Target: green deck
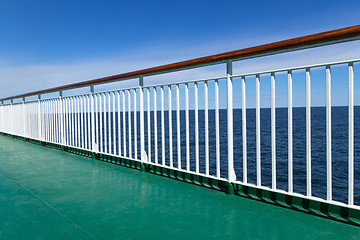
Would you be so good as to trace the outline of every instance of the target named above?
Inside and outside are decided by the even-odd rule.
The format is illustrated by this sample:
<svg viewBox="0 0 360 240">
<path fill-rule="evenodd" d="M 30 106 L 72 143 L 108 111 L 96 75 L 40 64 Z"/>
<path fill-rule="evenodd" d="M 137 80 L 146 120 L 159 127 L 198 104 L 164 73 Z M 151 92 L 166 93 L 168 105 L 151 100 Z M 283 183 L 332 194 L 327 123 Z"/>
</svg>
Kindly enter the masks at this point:
<svg viewBox="0 0 360 240">
<path fill-rule="evenodd" d="M 6 137 L 0 135 L 0 239 L 207 239 L 360 239 L 360 228 L 351 225 L 240 197 L 227 195 L 221 192 L 143 172 L 67 153 L 46 148 Z"/>
</svg>

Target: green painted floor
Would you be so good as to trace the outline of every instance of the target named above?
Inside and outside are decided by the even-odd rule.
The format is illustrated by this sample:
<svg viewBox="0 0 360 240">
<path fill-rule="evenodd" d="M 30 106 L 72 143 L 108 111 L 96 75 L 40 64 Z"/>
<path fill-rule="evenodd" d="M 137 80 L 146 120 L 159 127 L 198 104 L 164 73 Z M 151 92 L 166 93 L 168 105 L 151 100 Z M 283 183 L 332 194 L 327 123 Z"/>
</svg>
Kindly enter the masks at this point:
<svg viewBox="0 0 360 240">
<path fill-rule="evenodd" d="M 360 228 L 263 203 L 234 196 L 228 196 L 224 193 L 146 173 L 42 147 L 6 137 L 0 136 L 0 239 L 188 239 L 328 239 L 360 239 Z"/>
</svg>

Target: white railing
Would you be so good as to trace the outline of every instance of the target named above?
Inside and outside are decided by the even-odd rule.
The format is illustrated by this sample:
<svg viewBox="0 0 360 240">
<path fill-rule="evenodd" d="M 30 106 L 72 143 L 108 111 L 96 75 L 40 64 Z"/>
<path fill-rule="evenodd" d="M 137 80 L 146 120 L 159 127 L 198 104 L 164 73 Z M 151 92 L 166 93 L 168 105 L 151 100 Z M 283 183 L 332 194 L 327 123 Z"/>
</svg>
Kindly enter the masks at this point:
<svg viewBox="0 0 360 240">
<path fill-rule="evenodd" d="M 1 102 L 0 111 L 0 132 L 65 146 L 121 157 L 226 181 L 315 200 L 334 203 L 343 206 L 360 209 L 354 200 L 356 196 L 360 196 L 359 187 L 355 190 L 355 181 L 354 166 L 354 93 L 354 67 L 360 59 L 329 63 L 236 75 L 232 74 L 233 60 L 226 60 L 226 74 L 220 77 L 154 85 L 144 85 L 144 76 L 138 77 L 138 87 L 101 92 L 94 92 L 94 84 L 90 84 L 90 93 L 64 97 L 61 89 L 58 97 L 42 100 L 39 93 L 37 101 L 26 101 L 24 96 L 21 102 L 14 103 L 13 99 Z M 335 65 L 346 66 L 348 83 L 347 130 L 348 140 L 341 143 L 347 146 L 347 167 L 342 166 L 347 172 L 333 177 L 334 165 L 334 149 L 332 143 L 332 128 L 331 70 Z M 326 129 L 326 146 L 321 150 L 327 158 L 324 165 L 319 157 L 312 159 L 312 113 L 317 109 L 311 108 L 311 73 L 314 68 L 323 70 L 326 83 L 326 112 L 324 118 Z M 293 72 L 304 73 L 305 90 L 305 130 L 305 143 L 301 142 L 299 138 L 294 138 L 295 121 L 293 117 Z M 264 133 L 267 129 L 260 117 L 268 111 L 260 105 L 260 82 L 270 77 L 270 117 L 264 120 L 271 123 L 269 134 Z M 277 77 L 287 74 L 287 111 L 282 116 L 276 106 L 276 95 Z M 247 107 L 247 84 L 255 80 L 255 112 Z M 301 144 L 306 148 L 303 154 L 305 161 L 302 165 L 297 162 L 297 167 L 294 171 L 294 146 Z M 226 109 L 220 109 L 220 95 L 226 93 Z M 314 193 L 314 178 L 319 186 L 326 186 L 325 191 Z M 315 165 L 318 170 L 325 169 L 325 177 L 311 169 Z M 240 89 L 233 89 L 233 81 L 240 81 Z M 234 108 L 233 102 L 241 102 L 241 109 Z M 278 134 L 282 131 L 288 134 L 279 140 Z M 234 97 L 234 91 L 241 92 L 241 98 Z M 333 200 L 334 188 L 340 198 Z M 286 119 L 279 125 L 277 116 Z M 270 139 L 269 144 L 264 142 L 263 138 Z M 224 64 L 223 60 L 215 64 Z M 347 194 L 347 201 L 342 200 Z"/>
</svg>

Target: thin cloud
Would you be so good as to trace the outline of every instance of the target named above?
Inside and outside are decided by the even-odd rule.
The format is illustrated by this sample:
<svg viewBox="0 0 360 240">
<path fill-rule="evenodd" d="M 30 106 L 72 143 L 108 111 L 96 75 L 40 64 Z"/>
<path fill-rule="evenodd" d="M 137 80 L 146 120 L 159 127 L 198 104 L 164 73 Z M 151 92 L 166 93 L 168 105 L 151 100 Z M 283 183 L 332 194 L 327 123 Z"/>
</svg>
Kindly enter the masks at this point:
<svg viewBox="0 0 360 240">
<path fill-rule="evenodd" d="M 0 65 L 0 97 L 6 97 L 19 94 L 83 81 L 117 74 L 151 67 L 196 57 L 207 55 L 210 48 L 214 51 L 215 47 L 204 46 L 196 50 L 189 48 L 184 50 L 171 48 L 171 49 L 155 47 L 146 51 L 140 51 L 130 56 L 114 56 L 96 61 L 86 61 L 70 64 L 56 64 L 25 66 L 8 66 Z M 357 41 L 352 43 L 342 44 L 296 52 L 236 62 L 234 65 L 234 74 L 240 74 L 259 71 L 271 70 L 288 67 L 292 67 L 336 61 L 354 59 L 360 56 L 356 53 L 360 52 L 360 47 Z M 224 64 L 219 66 L 207 67 L 168 74 L 164 74 L 151 77 L 145 78 L 145 85 L 151 85 L 174 82 L 185 81 L 215 77 L 225 76 L 225 69 Z M 115 84 L 116 88 L 121 87 L 125 87 L 135 84 L 127 82 L 123 84 Z M 95 88 L 98 90 L 110 89 L 111 85 L 105 85 Z"/>
</svg>

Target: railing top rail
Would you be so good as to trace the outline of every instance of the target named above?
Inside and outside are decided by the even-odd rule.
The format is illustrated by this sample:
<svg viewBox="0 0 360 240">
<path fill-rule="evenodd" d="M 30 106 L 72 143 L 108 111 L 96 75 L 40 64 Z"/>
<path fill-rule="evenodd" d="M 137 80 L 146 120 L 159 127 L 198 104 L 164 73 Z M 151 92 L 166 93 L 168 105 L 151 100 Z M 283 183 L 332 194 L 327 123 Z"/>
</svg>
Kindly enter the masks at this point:
<svg viewBox="0 0 360 240">
<path fill-rule="evenodd" d="M 360 25 L 329 31 L 290 39 L 271 43 L 223 53 L 188 60 L 135 71 L 120 74 L 96 79 L 75 83 L 57 87 L 27 93 L 0 99 L 1 101 L 47 93 L 66 90 L 83 87 L 107 83 L 145 76 L 177 71 L 216 64 L 223 62 L 240 60 L 275 54 L 322 46 L 344 42 L 352 41 L 360 39 Z"/>
</svg>

